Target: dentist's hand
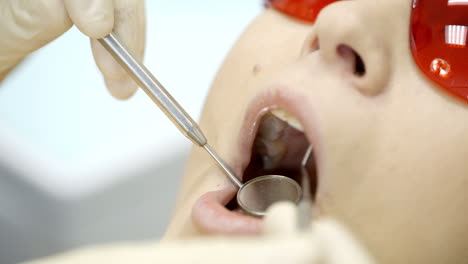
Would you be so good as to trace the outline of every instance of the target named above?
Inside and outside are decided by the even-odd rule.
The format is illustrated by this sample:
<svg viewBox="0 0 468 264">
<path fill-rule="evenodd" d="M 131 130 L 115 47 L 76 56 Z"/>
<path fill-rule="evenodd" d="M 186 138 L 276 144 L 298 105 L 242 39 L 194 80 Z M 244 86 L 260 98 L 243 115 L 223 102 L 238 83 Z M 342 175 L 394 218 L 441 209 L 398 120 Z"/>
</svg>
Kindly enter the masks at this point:
<svg viewBox="0 0 468 264">
<path fill-rule="evenodd" d="M 144 0 L 15 0 L 0 0 L 0 7 L 0 81 L 4 78 L 11 69 L 30 53 L 38 49 L 63 34 L 74 24 L 81 32 L 90 37 L 93 54 L 96 63 L 103 75 L 107 86 L 112 95 L 118 98 L 123 99 L 130 97 L 135 91 L 137 87 L 133 81 L 96 40 L 105 36 L 113 30 L 135 55 L 142 59 L 144 53 L 145 35 L 145 19 Z"/>
<path fill-rule="evenodd" d="M 29 264 L 62 264 L 71 263 L 75 264 L 112 263 L 116 264 L 133 263 L 176 263 L 213 264 L 217 263 L 236 264 L 240 263 L 249 264 L 269 264 L 273 263 L 294 264 L 375 264 L 374 260 L 370 257 L 366 251 L 342 225 L 330 219 L 317 220 L 308 230 L 299 231 L 296 227 L 296 208 L 293 204 L 283 203 L 274 206 L 269 212 L 265 219 L 264 234 L 256 237 L 227 237 L 209 238 L 181 241 L 167 241 L 157 244 L 145 243 L 95 247 Z"/>
</svg>

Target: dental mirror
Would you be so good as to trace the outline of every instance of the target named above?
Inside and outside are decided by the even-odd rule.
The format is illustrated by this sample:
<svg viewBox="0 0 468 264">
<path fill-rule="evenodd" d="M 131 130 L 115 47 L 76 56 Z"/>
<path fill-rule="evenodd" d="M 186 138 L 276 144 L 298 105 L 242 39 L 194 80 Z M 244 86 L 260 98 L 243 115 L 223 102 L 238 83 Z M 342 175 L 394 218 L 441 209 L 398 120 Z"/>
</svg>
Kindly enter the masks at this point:
<svg viewBox="0 0 468 264">
<path fill-rule="evenodd" d="M 129 50 L 113 33 L 108 34 L 110 35 L 98 40 L 104 47 L 116 60 L 156 104 L 176 126 L 181 132 L 195 144 L 204 148 L 234 184 L 238 186 L 237 200 L 240 207 L 247 213 L 256 216 L 263 216 L 268 207 L 276 202 L 286 200 L 296 203 L 300 200 L 302 193 L 300 185 L 294 180 L 284 176 L 278 175 L 267 175 L 255 178 L 243 184 L 239 180 L 232 171 L 209 145 L 201 130 L 195 122 L 150 72 Z"/>
<path fill-rule="evenodd" d="M 301 199 L 302 190 L 299 184 L 291 178 L 279 175 L 264 175 L 250 180 L 241 186 L 237 194 L 237 201 L 239 206 L 248 214 L 256 216 L 264 216 L 268 207 L 277 202 L 282 201 L 291 201 L 296 203 Z"/>
<path fill-rule="evenodd" d="M 283 201 L 291 201 L 298 204 L 302 197 L 301 205 L 306 202 L 308 208 L 310 204 L 310 189 L 308 176 L 306 166 L 312 152 L 312 146 L 309 146 L 305 153 L 305 154 L 301 163 L 301 171 L 303 184 L 302 188 L 295 180 L 281 175 L 266 175 L 254 178 L 240 186 L 237 196 L 238 205 L 247 213 L 256 216 L 264 216 L 268 207 L 276 202 Z M 307 212 L 304 208 L 304 218 L 310 218 Z"/>
</svg>

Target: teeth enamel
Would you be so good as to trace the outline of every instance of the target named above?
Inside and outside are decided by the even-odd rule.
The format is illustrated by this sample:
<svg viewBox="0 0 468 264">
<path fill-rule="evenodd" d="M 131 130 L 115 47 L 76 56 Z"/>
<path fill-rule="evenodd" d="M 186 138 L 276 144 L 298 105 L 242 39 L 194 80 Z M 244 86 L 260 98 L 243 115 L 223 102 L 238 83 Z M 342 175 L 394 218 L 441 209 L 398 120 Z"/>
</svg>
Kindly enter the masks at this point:
<svg viewBox="0 0 468 264">
<path fill-rule="evenodd" d="M 276 140 L 280 137 L 283 130 L 287 127 L 287 123 L 278 118 L 277 118 L 270 114 L 266 114 L 263 118 L 263 120 L 259 129 L 258 136 L 261 138 L 271 141 Z"/>
<path fill-rule="evenodd" d="M 297 119 L 296 117 L 282 109 L 276 109 L 271 111 L 271 113 L 276 117 L 286 122 L 292 127 L 302 132 L 304 132 L 304 130 L 301 124 Z"/>
<path fill-rule="evenodd" d="M 287 150 L 287 146 L 280 138 L 285 128 L 288 126 L 286 122 L 279 119 L 271 114 L 266 114 L 263 118 L 258 132 L 256 141 L 255 142 L 255 146 L 257 153 L 261 155 L 263 162 L 264 169 L 272 169 L 276 168 L 284 156 Z"/>
<path fill-rule="evenodd" d="M 262 122 L 260 124 L 255 142 L 255 149 L 262 159 L 264 169 L 274 169 L 278 167 L 287 153 L 288 145 L 284 140 L 283 135 L 286 128 L 291 127 L 303 132 L 303 128 L 299 122 L 294 116 L 283 110 L 278 109 L 272 111 L 263 116 Z"/>
</svg>

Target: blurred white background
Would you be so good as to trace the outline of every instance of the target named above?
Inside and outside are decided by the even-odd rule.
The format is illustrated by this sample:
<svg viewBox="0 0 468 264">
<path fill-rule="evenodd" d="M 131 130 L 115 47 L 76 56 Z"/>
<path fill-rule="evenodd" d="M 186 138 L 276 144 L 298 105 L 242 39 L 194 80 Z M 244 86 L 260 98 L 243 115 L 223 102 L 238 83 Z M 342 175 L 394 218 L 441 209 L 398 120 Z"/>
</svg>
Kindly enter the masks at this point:
<svg viewBox="0 0 468 264">
<path fill-rule="evenodd" d="M 58 39 L 31 55 L 0 84 L 0 263 L 10 263 L 50 254 L 82 245 L 123 240 L 154 239 L 162 235 L 169 219 L 183 171 L 183 166 L 190 144 L 141 90 L 128 101 L 118 101 L 110 96 L 93 60 L 88 38 L 73 28 Z M 147 34 L 145 64 L 189 113 L 198 118 L 211 82 L 228 51 L 245 27 L 260 11 L 261 1 L 244 0 L 230 1 L 208 0 L 198 2 L 177 0 L 152 0 L 146 2 Z"/>
</svg>

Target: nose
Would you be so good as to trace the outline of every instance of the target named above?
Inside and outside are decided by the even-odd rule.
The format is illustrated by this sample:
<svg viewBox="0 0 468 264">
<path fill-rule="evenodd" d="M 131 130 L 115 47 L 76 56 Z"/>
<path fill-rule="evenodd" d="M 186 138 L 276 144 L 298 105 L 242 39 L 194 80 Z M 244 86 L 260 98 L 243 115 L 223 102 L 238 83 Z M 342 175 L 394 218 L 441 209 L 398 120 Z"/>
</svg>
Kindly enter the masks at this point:
<svg viewBox="0 0 468 264">
<path fill-rule="evenodd" d="M 314 33 L 315 37 L 313 41 L 318 43 L 311 46 L 320 46 L 319 51 L 323 59 L 334 69 L 346 73 L 339 76 L 344 76 L 352 85 L 362 93 L 366 95 L 376 95 L 383 91 L 388 81 L 390 67 L 389 62 L 388 41 L 386 41 L 388 33 L 380 31 L 378 23 L 383 20 L 376 17 L 378 14 L 366 14 L 366 8 L 359 8 L 358 1 L 338 1 L 324 8 L 319 15 L 316 21 Z"/>
</svg>

